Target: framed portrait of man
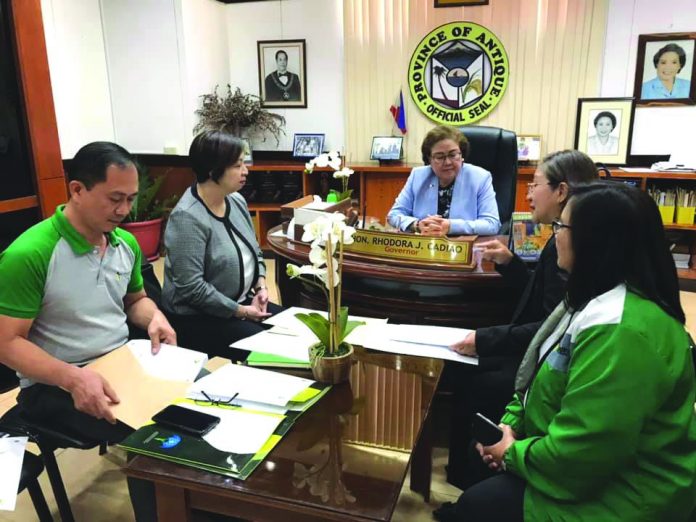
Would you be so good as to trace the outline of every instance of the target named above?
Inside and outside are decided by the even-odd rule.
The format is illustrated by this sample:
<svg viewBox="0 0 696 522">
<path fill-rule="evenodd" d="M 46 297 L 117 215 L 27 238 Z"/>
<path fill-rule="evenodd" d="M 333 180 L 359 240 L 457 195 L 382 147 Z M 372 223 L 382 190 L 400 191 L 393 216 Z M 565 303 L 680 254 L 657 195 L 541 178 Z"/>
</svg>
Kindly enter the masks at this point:
<svg viewBox="0 0 696 522">
<path fill-rule="evenodd" d="M 305 40 L 274 40 L 274 41 L 257 41 L 259 77 L 259 89 L 262 107 L 270 108 L 307 108 L 306 65 Z"/>
<path fill-rule="evenodd" d="M 579 98 L 578 103 L 574 148 L 588 154 L 593 161 L 615 166 L 626 165 L 630 149 L 633 127 L 635 104 L 633 98 Z"/>
<path fill-rule="evenodd" d="M 661 34 L 639 35 L 636 72 L 634 90 L 634 97 L 638 105 L 696 105 L 696 69 L 694 62 L 696 51 L 696 32 L 692 33 L 667 33 Z"/>
</svg>

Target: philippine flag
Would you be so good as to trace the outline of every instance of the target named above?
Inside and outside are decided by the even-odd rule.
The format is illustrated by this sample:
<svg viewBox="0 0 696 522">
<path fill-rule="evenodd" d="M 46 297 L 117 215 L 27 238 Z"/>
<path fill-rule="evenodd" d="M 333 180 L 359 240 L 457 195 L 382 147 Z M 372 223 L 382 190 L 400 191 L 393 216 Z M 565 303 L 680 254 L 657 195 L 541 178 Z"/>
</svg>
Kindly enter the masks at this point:
<svg viewBox="0 0 696 522">
<path fill-rule="evenodd" d="M 407 133 L 405 113 L 404 107 L 403 94 L 401 89 L 396 101 L 390 108 L 390 111 L 398 128 L 401 130 L 402 134 L 406 134 Z"/>
</svg>

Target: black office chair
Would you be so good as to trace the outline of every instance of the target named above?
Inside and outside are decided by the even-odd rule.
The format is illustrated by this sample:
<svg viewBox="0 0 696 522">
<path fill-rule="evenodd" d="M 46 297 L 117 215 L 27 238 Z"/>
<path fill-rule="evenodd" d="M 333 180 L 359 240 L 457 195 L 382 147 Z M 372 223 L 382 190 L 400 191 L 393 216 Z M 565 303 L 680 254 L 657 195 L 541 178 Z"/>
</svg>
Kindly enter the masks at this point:
<svg viewBox="0 0 696 522">
<path fill-rule="evenodd" d="M 495 127 L 479 126 L 465 126 L 460 129 L 470 142 L 470 150 L 466 162 L 483 168 L 491 172 L 501 224 L 501 235 L 509 232 L 511 216 L 515 206 L 517 171 L 517 149 L 516 134 L 511 131 Z"/>
<path fill-rule="evenodd" d="M 26 436 L 39 447 L 41 455 L 56 501 L 62 522 L 73 522 L 74 518 L 69 500 L 55 456 L 55 451 L 60 448 L 92 449 L 98 446 L 101 454 L 106 453 L 106 442 L 88 438 L 81 434 L 65 430 L 58 430 L 53 427 L 23 416 L 19 407 L 14 405 L 0 420 L 0 429 L 22 434 Z"/>
<path fill-rule="evenodd" d="M 52 522 L 53 518 L 49 509 L 45 498 L 38 482 L 38 478 L 44 469 L 44 465 L 40 457 L 29 452 L 25 451 L 18 490 L 18 494 L 27 489 L 30 496 L 40 522 Z"/>
</svg>

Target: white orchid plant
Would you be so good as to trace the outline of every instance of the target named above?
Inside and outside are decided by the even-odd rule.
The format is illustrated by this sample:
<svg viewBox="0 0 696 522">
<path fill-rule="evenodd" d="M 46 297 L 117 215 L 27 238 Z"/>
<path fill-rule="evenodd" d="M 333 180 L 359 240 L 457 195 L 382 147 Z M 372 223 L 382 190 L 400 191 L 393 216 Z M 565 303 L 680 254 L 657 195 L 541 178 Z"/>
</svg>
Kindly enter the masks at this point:
<svg viewBox="0 0 696 522">
<path fill-rule="evenodd" d="M 339 213 L 327 214 L 304 226 L 302 241 L 311 242 L 309 258 L 311 265 L 298 266 L 291 264 L 287 264 L 287 273 L 290 278 L 299 278 L 323 290 L 327 300 L 328 317 L 316 312 L 307 314 L 301 313 L 296 315 L 318 338 L 319 344 L 314 347 L 310 355 L 312 359 L 319 357 L 335 357 L 345 354 L 349 349 L 343 342 L 353 329 L 364 323 L 359 321 L 348 321 L 348 308 L 341 305 L 343 250 L 345 245 L 353 243 L 354 228 L 346 225 L 344 215 Z"/>
<path fill-rule="evenodd" d="M 331 152 L 321 154 L 305 164 L 305 172 L 312 173 L 315 167 L 330 167 L 334 169 L 333 178 L 341 181 L 342 188 L 340 192 L 333 189 L 329 192 L 336 195 L 337 201 L 341 201 L 350 198 L 352 194 L 352 189 L 348 189 L 349 178 L 355 172 L 347 167 L 341 167 L 342 160 L 338 151 L 329 151 Z"/>
</svg>

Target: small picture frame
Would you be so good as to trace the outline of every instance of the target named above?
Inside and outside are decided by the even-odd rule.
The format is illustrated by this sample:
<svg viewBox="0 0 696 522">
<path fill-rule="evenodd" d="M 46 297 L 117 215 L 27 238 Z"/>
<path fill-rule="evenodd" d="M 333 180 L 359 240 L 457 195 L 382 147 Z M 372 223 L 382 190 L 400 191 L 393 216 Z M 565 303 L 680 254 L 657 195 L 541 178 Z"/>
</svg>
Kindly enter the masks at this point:
<svg viewBox="0 0 696 522">
<path fill-rule="evenodd" d="M 396 161 L 401 159 L 402 155 L 402 151 L 403 137 L 393 136 L 375 136 L 373 139 L 370 160 L 389 161 Z"/>
<path fill-rule="evenodd" d="M 253 152 L 250 140 L 247 138 L 240 138 L 244 143 L 244 156 L 243 160 L 246 165 L 253 165 Z"/>
<path fill-rule="evenodd" d="M 293 149 L 293 157 L 298 158 L 313 158 L 321 154 L 323 151 L 325 135 L 323 134 L 294 134 Z"/>
<path fill-rule="evenodd" d="M 434 8 L 452 7 L 471 6 L 489 5 L 489 0 L 434 0 Z"/>
<path fill-rule="evenodd" d="M 307 108 L 306 64 L 305 39 L 300 40 L 285 40 L 257 41 L 259 80 L 259 90 L 262 108 Z"/>
<path fill-rule="evenodd" d="M 516 135 L 517 143 L 518 162 L 538 162 L 541 157 L 541 135 Z"/>
<path fill-rule="evenodd" d="M 636 72 L 634 90 L 634 97 L 638 105 L 662 106 L 667 105 L 696 105 L 696 68 L 694 61 L 696 54 L 696 32 L 689 33 L 670 33 L 639 35 L 638 44 Z"/>
<path fill-rule="evenodd" d="M 612 166 L 626 165 L 629 153 L 632 136 L 635 105 L 633 98 L 579 98 L 576 121 L 574 148 L 587 154 L 594 162 Z"/>
</svg>

